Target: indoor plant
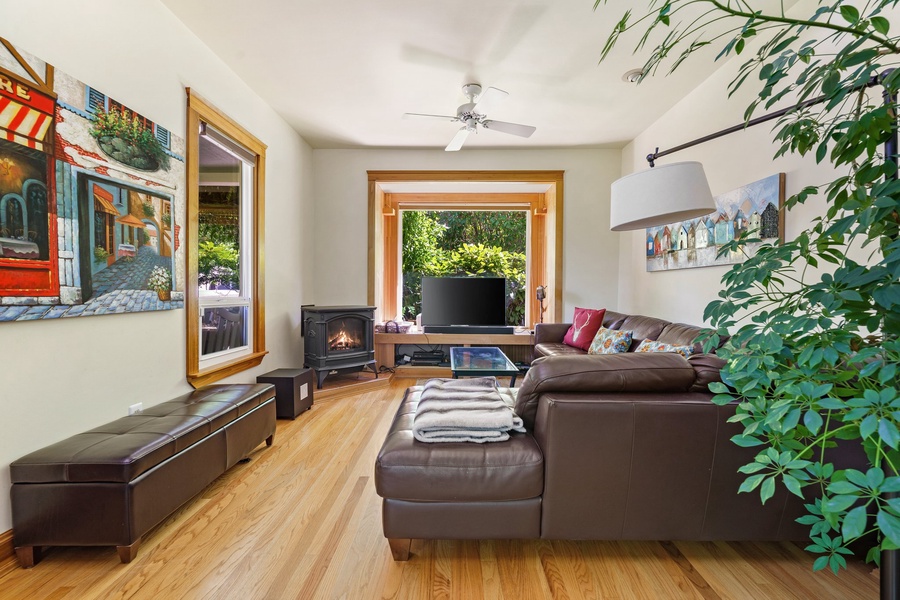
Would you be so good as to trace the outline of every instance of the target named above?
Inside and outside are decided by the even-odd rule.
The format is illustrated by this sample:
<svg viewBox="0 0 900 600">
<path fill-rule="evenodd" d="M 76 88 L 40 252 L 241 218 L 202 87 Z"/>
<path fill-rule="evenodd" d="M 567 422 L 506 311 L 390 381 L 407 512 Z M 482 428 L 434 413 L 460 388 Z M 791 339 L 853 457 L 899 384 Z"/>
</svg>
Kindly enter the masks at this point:
<svg viewBox="0 0 900 600">
<path fill-rule="evenodd" d="M 880 550 L 890 552 L 900 546 L 900 500 L 893 497 L 900 489 L 900 445 L 897 364 L 900 359 L 900 240 L 898 236 L 900 185 L 897 181 L 895 108 L 900 71 L 890 70 L 900 51 L 900 37 L 891 34 L 890 13 L 898 0 L 869 2 L 863 10 L 844 2 L 813 6 L 811 14 L 759 12 L 744 2 L 709 0 L 654 0 L 646 14 L 635 19 L 630 10 L 615 26 L 601 54 L 605 58 L 621 36 L 637 27 L 643 31 L 636 49 L 652 48 L 656 29 L 664 35 L 644 65 L 642 77 L 654 74 L 662 64 L 671 63 L 672 70 L 708 44 L 721 43 L 720 57 L 753 52 L 729 87 L 729 95 L 742 87 L 758 84 L 757 94 L 743 115 L 749 120 L 758 107 L 798 106 L 779 120 L 775 135 L 777 154 L 798 153 L 833 165 L 834 180 L 802 190 L 787 200 L 787 210 L 818 195 L 824 196 L 823 214 L 795 239 L 767 247 L 723 275 L 721 297 L 707 307 L 705 315 L 718 329 L 706 344 L 715 345 L 725 333 L 732 335 L 718 352 L 727 362 L 714 402 L 739 401 L 735 419 L 746 427 L 734 443 L 761 448 L 756 460 L 740 469 L 747 475 L 742 491 L 758 490 L 764 503 L 780 484 L 801 497 L 810 485 L 817 492 L 801 522 L 811 526 L 811 551 L 821 554 L 813 568 L 844 567 L 848 543 L 872 532 L 878 539 L 867 558 L 878 561 Z M 866 471 L 834 469 L 828 453 L 836 438 L 863 445 L 870 463 Z M 883 87 L 888 96 L 871 100 L 862 87 L 873 82 Z M 797 104 L 820 96 L 823 102 L 805 108 Z M 752 237 L 746 236 L 725 250 L 738 249 Z M 882 152 L 882 145 L 892 139 L 895 145 Z"/>
<path fill-rule="evenodd" d="M 156 291 L 160 300 L 169 300 L 171 297 L 171 275 L 168 270 L 160 266 L 155 266 L 152 270 L 147 282 L 148 289 Z"/>
</svg>

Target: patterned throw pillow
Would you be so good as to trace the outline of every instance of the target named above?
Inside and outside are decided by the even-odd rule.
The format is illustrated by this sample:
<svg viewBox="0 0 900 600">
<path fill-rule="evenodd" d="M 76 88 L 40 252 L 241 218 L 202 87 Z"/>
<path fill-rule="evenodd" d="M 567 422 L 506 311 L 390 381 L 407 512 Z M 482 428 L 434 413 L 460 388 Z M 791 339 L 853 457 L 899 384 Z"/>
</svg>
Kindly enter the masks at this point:
<svg viewBox="0 0 900 600">
<path fill-rule="evenodd" d="M 601 326 L 606 309 L 586 309 L 576 307 L 574 312 L 573 323 L 567 332 L 564 338 L 563 343 L 567 345 L 587 351 L 591 344 L 597 331 Z"/>
<path fill-rule="evenodd" d="M 627 352 L 631 344 L 633 335 L 633 331 L 613 330 L 601 327 L 598 331 L 591 344 L 588 351 L 589 354 L 609 354 Z"/>
<path fill-rule="evenodd" d="M 677 353 L 686 358 L 692 354 L 692 347 L 685 345 L 674 345 L 651 340 L 643 340 L 634 351 L 637 352 L 662 352 Z"/>
</svg>

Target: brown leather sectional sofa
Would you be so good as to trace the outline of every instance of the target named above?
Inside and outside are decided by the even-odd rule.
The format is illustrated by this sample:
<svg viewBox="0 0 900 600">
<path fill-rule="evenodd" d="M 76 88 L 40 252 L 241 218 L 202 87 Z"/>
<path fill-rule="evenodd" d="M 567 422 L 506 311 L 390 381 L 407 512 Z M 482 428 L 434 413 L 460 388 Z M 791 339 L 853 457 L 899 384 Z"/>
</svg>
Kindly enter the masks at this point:
<svg viewBox="0 0 900 600">
<path fill-rule="evenodd" d="M 461 443 L 425 444 L 414 440 L 411 432 L 418 394 L 406 394 L 375 464 L 376 490 L 383 499 L 383 529 L 396 560 L 407 559 L 410 539 L 504 539 L 527 538 L 614 540 L 797 540 L 808 538 L 807 529 L 794 521 L 803 511 L 801 499 L 781 489 L 763 506 L 757 494 L 737 494 L 744 477 L 736 469 L 751 461 L 757 450 L 738 447 L 729 440 L 742 426 L 727 422 L 735 407 L 714 405 L 706 384 L 717 378 L 722 362 L 713 355 L 699 354 L 688 360 L 674 353 L 628 353 L 596 356 L 561 344 L 569 324 L 546 324 L 535 328 L 535 359 L 518 392 L 516 409 L 529 432 L 512 435 L 510 441 L 484 444 Z M 677 344 L 691 344 L 701 329 L 658 319 L 607 311 L 604 327 L 634 330 L 633 350 L 642 338 Z"/>
<path fill-rule="evenodd" d="M 222 384 L 207 386 L 145 410 L 69 438 L 18 459 L 10 465 L 13 530 L 13 541 L 21 566 L 29 568 L 39 560 L 41 546 L 116 546 L 122 563 L 134 559 L 142 536 L 264 441 L 270 446 L 274 438 L 276 413 L 274 385 L 268 384 Z"/>
</svg>

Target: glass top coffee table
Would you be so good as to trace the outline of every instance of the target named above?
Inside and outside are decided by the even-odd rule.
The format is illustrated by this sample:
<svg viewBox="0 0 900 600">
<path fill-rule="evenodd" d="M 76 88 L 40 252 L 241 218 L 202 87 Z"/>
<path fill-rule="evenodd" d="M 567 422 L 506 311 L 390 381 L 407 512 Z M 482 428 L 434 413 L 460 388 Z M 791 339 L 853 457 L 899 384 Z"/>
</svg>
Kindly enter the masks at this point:
<svg viewBox="0 0 900 600">
<path fill-rule="evenodd" d="M 450 347 L 451 367 L 453 378 L 466 377 L 492 376 L 511 376 L 510 387 L 514 387 L 519 370 L 498 347 Z"/>
</svg>

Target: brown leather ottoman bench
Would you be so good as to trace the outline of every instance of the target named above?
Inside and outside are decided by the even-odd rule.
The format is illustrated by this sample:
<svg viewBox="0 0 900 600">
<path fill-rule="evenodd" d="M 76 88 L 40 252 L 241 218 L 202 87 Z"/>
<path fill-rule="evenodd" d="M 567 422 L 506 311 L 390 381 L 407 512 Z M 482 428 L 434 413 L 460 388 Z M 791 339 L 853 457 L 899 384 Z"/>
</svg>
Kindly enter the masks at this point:
<svg viewBox="0 0 900 600">
<path fill-rule="evenodd" d="M 21 565 L 27 569 L 40 560 L 40 546 L 116 546 L 122 563 L 134 559 L 142 536 L 263 442 L 273 443 L 276 415 L 273 385 L 264 384 L 211 385 L 67 439 L 20 458 L 10 465 L 14 547 Z"/>
<path fill-rule="evenodd" d="M 375 468 L 376 491 L 383 499 L 383 529 L 395 560 L 408 560 L 411 539 L 528 539 L 540 537 L 541 502 L 544 480 L 544 464 L 541 449 L 530 433 L 511 433 L 508 441 L 485 443 L 424 443 L 413 439 L 412 426 L 421 388 L 410 388 L 400 406 L 377 458 Z"/>
</svg>

